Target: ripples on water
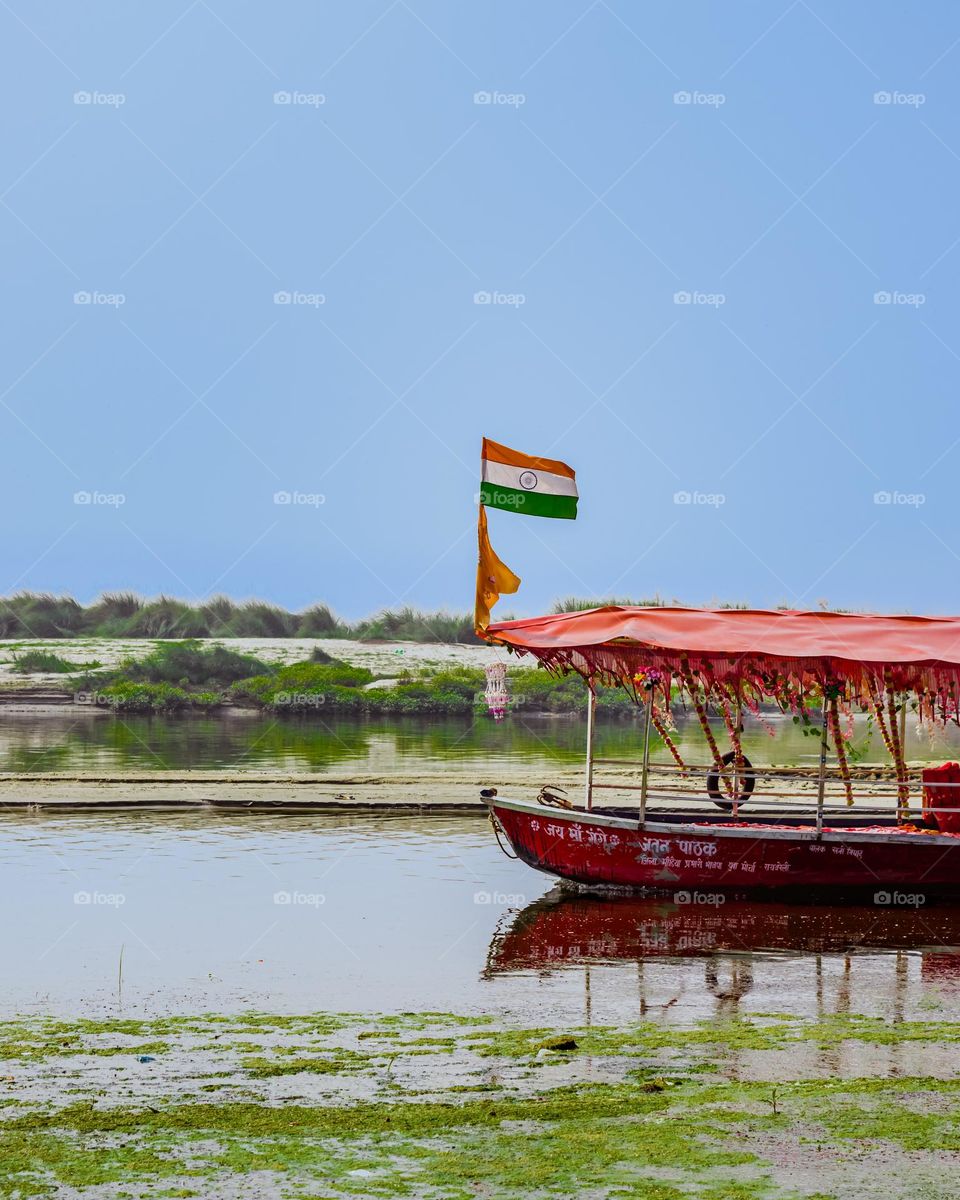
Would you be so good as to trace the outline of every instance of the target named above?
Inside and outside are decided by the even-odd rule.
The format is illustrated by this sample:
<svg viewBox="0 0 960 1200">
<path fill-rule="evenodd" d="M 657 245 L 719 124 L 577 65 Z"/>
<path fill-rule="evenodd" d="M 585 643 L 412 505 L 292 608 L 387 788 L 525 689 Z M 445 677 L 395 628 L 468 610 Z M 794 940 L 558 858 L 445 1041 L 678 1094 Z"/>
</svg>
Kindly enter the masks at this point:
<svg viewBox="0 0 960 1200">
<path fill-rule="evenodd" d="M 0 815 L 0 899 L 9 918 L 0 927 L 4 1012 L 57 1012 L 76 1015 L 111 1012 L 142 1013 L 229 1011 L 251 1006 L 275 1011 L 424 1009 L 498 1013 L 527 1023 L 614 1022 L 652 1014 L 677 1022 L 758 1010 L 812 1015 L 848 1011 L 911 1018 L 956 1016 L 960 1007 L 960 910 L 951 908 L 840 908 L 726 901 L 723 905 L 683 906 L 659 899 L 601 899 L 560 893 L 551 879 L 502 856 L 482 818 L 389 818 L 156 813 L 61 816 Z M 118 967 L 123 947 L 123 992 L 118 1001 Z"/>
</svg>

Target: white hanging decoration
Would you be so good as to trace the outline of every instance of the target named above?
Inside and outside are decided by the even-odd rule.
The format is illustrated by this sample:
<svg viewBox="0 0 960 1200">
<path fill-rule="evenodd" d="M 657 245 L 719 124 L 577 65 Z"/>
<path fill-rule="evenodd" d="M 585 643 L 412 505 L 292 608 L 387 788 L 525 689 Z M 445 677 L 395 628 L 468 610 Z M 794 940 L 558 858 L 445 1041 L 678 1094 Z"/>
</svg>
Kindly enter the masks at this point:
<svg viewBox="0 0 960 1200">
<path fill-rule="evenodd" d="M 485 667 L 486 676 L 485 699 L 490 713 L 495 721 L 503 721 L 509 702 L 506 680 L 506 665 L 502 663 L 494 663 Z"/>
</svg>

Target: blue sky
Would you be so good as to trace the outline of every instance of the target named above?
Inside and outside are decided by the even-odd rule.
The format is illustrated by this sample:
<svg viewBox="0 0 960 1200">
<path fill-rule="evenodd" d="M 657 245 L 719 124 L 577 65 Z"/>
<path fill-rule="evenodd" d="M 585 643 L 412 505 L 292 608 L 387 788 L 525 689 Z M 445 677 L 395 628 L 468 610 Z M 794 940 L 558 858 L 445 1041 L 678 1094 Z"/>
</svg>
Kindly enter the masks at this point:
<svg viewBox="0 0 960 1200">
<path fill-rule="evenodd" d="M 960 213 L 960 7 L 949 3 L 660 3 L 580 0 L 463 6 L 432 0 L 354 0 L 348 5 L 189 0 L 141 5 L 11 0 L 0 8 L 4 143 L 0 243 L 3 262 L 0 495 L 6 516 L 0 587 L 69 591 L 84 599 L 117 587 L 195 597 L 219 591 L 300 606 L 321 598 L 349 617 L 401 602 L 466 609 L 472 603 L 479 446 L 483 434 L 527 452 L 562 458 L 578 470 L 582 514 L 574 524 L 490 513 L 491 541 L 525 583 L 501 608 L 534 613 L 562 594 L 660 594 L 694 604 L 720 600 L 959 612 L 960 536 L 957 526 Z"/>
</svg>

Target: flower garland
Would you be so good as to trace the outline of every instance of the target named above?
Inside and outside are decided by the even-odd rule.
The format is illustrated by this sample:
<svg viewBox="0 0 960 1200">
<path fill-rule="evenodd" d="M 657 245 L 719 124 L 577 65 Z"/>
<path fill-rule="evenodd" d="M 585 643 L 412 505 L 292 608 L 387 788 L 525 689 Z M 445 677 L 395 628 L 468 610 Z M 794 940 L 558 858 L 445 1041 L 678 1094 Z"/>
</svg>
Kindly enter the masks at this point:
<svg viewBox="0 0 960 1200">
<path fill-rule="evenodd" d="M 677 735 L 670 708 L 673 691 L 694 710 L 713 763 L 728 797 L 734 799 L 744 760 L 740 716 L 746 708 L 771 737 L 778 731 L 763 715 L 760 704 L 772 699 L 782 713 L 803 724 L 805 732 L 815 733 L 811 705 L 824 707 L 825 737 L 833 742 L 847 805 L 854 804 L 850 761 L 861 753 L 854 748 L 854 704 L 878 726 L 883 744 L 895 767 L 899 819 L 909 816 L 911 788 L 899 720 L 899 703 L 906 704 L 909 692 L 914 692 L 918 734 L 954 722 L 960 725 L 960 696 L 954 683 L 932 669 L 919 676 L 888 666 L 881 675 L 864 664 L 858 674 L 846 662 L 824 659 L 806 664 L 787 662 L 781 670 L 764 670 L 765 664 L 733 655 L 713 657 L 643 651 L 649 666 L 610 650 L 607 658 L 589 659 L 578 649 L 579 658 L 536 654 L 546 669 L 559 678 L 572 670 L 604 686 L 623 686 L 637 703 L 649 704 L 649 721 L 681 772 L 690 772 L 671 733 Z M 713 709 L 722 717 L 732 746 L 736 770 L 728 772 L 710 724 Z M 495 721 L 503 719 L 508 706 L 505 683 L 488 674 L 487 701 Z"/>
<path fill-rule="evenodd" d="M 886 718 L 883 707 L 882 701 L 879 697 L 875 697 L 872 702 L 875 715 L 877 719 L 877 724 L 886 749 L 891 758 L 895 761 L 896 757 L 894 745 L 887 727 Z"/>
<path fill-rule="evenodd" d="M 685 688 L 689 695 L 712 756 L 716 768 L 727 792 L 728 796 L 732 797 L 733 791 L 732 782 L 726 775 L 724 771 L 724 764 L 710 726 L 705 706 L 699 695 L 687 662 L 685 657 L 681 661 L 681 678 Z"/>
<path fill-rule="evenodd" d="M 755 720 L 769 737 L 775 738 L 777 734 L 776 728 L 764 715 L 761 710 L 759 699 L 746 691 L 743 696 L 743 701 L 744 705 L 749 711 Z"/>
<path fill-rule="evenodd" d="M 840 722 L 840 694 L 842 685 L 836 682 L 832 682 L 825 685 L 824 690 L 824 701 L 827 706 L 828 720 L 837 756 L 845 792 L 847 806 L 853 806 L 854 800 L 850 772 L 845 745 L 845 739 Z"/>
<path fill-rule="evenodd" d="M 669 684 L 665 682 L 661 672 L 654 670 L 636 672 L 633 677 L 634 686 L 645 688 L 650 706 L 651 724 L 679 767 L 686 772 L 687 767 L 669 733 L 666 725 L 670 719 L 669 698 Z M 666 718 L 662 715 L 654 699 L 655 690 L 658 683 L 664 691 L 666 703 Z"/>
<path fill-rule="evenodd" d="M 904 816 L 909 815 L 909 786 L 904 755 L 904 750 L 900 737 L 897 719 L 896 693 L 892 690 L 888 690 L 887 695 L 888 713 L 890 736 L 893 748 L 893 755 L 897 773 L 899 815 Z"/>
<path fill-rule="evenodd" d="M 738 782 L 743 775 L 743 754 L 740 734 L 742 726 L 739 720 L 735 722 L 730 710 L 730 705 L 726 695 L 721 694 L 721 712 L 734 750 L 736 778 Z M 732 797 L 736 787 L 736 783 L 732 789 L 728 787 L 728 794 Z"/>
<path fill-rule="evenodd" d="M 656 705 L 653 705 L 651 712 L 651 721 L 657 733 L 681 770 L 686 772 L 687 766 L 672 739 L 661 717 Z"/>
</svg>

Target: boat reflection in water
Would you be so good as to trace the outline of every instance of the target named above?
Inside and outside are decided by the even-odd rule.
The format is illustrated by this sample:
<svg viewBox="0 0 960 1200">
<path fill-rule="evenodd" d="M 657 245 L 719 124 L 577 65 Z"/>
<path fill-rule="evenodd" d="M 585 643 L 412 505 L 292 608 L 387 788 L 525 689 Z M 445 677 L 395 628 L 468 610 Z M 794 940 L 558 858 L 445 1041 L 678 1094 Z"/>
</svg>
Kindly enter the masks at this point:
<svg viewBox="0 0 960 1200">
<path fill-rule="evenodd" d="M 763 962 L 768 976 L 776 961 L 812 958 L 815 979 L 822 978 L 824 958 L 836 956 L 842 960 L 841 976 L 853 976 L 858 955 L 891 957 L 891 975 L 907 980 L 908 962 L 919 960 L 919 970 L 908 971 L 925 986 L 940 988 L 960 987 L 960 906 L 918 907 L 904 903 L 865 905 L 819 904 L 796 905 L 752 899 L 715 898 L 679 893 L 676 901 L 649 897 L 582 894 L 559 887 L 510 917 L 497 932 L 489 949 L 485 975 L 490 978 L 516 972 L 551 973 L 563 968 L 586 968 L 606 964 L 653 964 L 672 960 L 694 970 L 696 986 L 714 998 L 715 1012 L 732 1012 L 754 986 L 754 973 Z"/>
</svg>

